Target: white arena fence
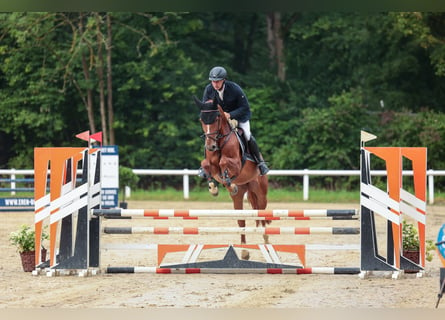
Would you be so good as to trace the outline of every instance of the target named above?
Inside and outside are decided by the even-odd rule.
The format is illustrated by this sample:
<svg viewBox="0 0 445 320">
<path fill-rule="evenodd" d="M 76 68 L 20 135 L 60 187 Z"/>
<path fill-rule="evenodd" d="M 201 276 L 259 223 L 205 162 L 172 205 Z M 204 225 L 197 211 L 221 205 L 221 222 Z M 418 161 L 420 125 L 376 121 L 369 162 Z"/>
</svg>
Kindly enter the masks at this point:
<svg viewBox="0 0 445 320">
<path fill-rule="evenodd" d="M 268 176 L 296 176 L 303 177 L 303 201 L 309 200 L 310 184 L 310 176 L 360 176 L 360 170 L 317 170 L 304 169 L 300 170 L 270 170 Z M 0 188 L 0 193 L 7 193 L 13 196 L 20 191 L 32 191 L 34 188 L 21 188 L 17 186 L 26 182 L 15 176 L 34 176 L 34 169 L 0 169 L 1 182 L 9 186 Z M 150 175 L 179 176 L 183 176 L 183 196 L 185 200 L 189 199 L 190 185 L 189 178 L 197 175 L 198 170 L 184 169 L 133 169 L 133 173 L 139 176 Z M 434 205 L 434 176 L 445 176 L 445 170 L 435 170 L 431 169 L 426 172 L 428 181 L 427 189 L 428 203 Z M 371 170 L 371 176 L 386 176 L 386 170 Z M 410 170 L 405 170 L 402 175 L 412 176 L 413 172 Z M 34 179 L 26 180 L 27 184 Z"/>
</svg>

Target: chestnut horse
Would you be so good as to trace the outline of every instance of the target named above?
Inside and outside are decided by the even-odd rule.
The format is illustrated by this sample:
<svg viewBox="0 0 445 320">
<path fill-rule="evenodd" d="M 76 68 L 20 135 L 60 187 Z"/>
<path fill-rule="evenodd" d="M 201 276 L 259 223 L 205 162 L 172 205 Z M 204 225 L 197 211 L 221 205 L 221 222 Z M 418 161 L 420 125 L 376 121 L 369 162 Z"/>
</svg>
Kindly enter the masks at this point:
<svg viewBox="0 0 445 320">
<path fill-rule="evenodd" d="M 256 163 L 250 156 L 243 159 L 243 146 L 241 146 L 237 131 L 240 128 L 232 128 L 225 116 L 221 107 L 215 102 L 204 103 L 195 97 L 195 102 L 200 108 L 200 120 L 204 134 L 205 140 L 205 158 L 201 163 L 202 168 L 211 176 L 208 177 L 209 185 L 209 190 L 214 196 L 218 195 L 217 182 L 223 184 L 230 194 L 233 204 L 234 209 L 243 209 L 243 203 L 245 192 L 252 209 L 264 210 L 267 206 L 268 176 L 261 176 Z M 262 227 L 272 222 L 269 220 L 256 220 L 257 228 L 261 222 Z M 242 255 L 243 260 L 249 258 L 248 250 L 243 250 Z M 241 236 L 241 244 L 246 244 L 246 237 L 244 233 Z M 238 220 L 239 227 L 245 227 L 245 220 Z M 268 235 L 263 235 L 265 243 L 268 243 Z"/>
</svg>

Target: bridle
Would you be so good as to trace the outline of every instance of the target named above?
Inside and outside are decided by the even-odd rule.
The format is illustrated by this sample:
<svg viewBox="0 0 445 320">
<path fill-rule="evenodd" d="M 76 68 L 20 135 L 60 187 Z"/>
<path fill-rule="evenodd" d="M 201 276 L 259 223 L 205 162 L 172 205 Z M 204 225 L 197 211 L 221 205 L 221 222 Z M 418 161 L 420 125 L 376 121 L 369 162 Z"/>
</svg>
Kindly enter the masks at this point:
<svg viewBox="0 0 445 320">
<path fill-rule="evenodd" d="M 201 110 L 202 113 L 211 112 L 216 112 L 218 113 L 215 120 L 217 120 L 218 121 L 216 130 L 212 132 L 204 133 L 201 137 L 215 141 L 217 144 L 217 148 L 212 151 L 222 150 L 224 146 L 225 146 L 234 130 L 232 129 L 227 133 L 225 134 L 221 133 L 222 129 L 221 119 L 221 115 L 219 111 L 217 110 Z M 215 123 L 215 121 L 212 121 L 214 122 L 208 124 L 204 123 L 202 119 L 199 120 L 205 125 L 210 125 Z M 218 143 L 219 140 L 223 139 L 224 137 L 224 140 L 220 146 Z"/>
</svg>

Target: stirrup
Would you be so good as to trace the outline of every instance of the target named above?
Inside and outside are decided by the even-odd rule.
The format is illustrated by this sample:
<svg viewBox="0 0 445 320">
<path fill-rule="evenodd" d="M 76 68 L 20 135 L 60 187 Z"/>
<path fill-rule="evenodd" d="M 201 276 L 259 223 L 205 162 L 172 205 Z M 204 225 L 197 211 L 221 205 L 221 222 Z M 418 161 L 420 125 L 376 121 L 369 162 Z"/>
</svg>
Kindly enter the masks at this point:
<svg viewBox="0 0 445 320">
<path fill-rule="evenodd" d="M 264 161 L 262 163 L 261 161 L 258 165 L 259 171 L 260 169 L 260 174 L 261 176 L 266 175 L 269 171 L 269 169 Z"/>
</svg>

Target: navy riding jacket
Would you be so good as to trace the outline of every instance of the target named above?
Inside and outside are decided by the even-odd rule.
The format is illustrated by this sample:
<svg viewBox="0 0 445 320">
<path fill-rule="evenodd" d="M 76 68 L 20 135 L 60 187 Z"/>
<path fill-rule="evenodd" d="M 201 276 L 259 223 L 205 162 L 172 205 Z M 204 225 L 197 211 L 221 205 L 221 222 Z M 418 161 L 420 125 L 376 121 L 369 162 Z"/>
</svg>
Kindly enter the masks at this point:
<svg viewBox="0 0 445 320">
<path fill-rule="evenodd" d="M 250 120 L 251 116 L 251 112 L 248 100 L 242 89 L 239 85 L 234 82 L 226 80 L 223 94 L 223 98 L 222 102 L 217 91 L 212 87 L 211 83 L 206 86 L 204 91 L 203 98 L 203 102 L 210 100 L 217 99 L 218 103 L 224 111 L 229 113 L 231 118 L 243 122 Z"/>
</svg>

